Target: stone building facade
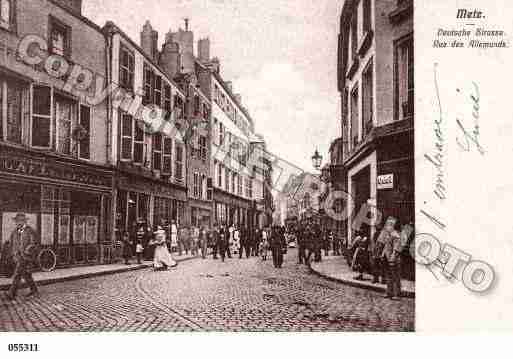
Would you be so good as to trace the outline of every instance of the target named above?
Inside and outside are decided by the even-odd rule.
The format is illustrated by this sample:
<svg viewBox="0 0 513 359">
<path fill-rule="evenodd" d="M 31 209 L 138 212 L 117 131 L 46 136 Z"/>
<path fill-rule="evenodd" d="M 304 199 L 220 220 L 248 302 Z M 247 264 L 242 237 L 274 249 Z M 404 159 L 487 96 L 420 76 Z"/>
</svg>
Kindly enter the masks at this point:
<svg viewBox="0 0 513 359">
<path fill-rule="evenodd" d="M 42 248 L 51 248 L 56 252 L 58 266 L 93 264 L 110 261 L 112 257 L 112 199 L 113 181 L 109 150 L 109 116 L 106 102 L 95 103 L 95 81 L 106 78 L 105 38 L 100 28 L 81 15 L 81 1 L 23 0 L 1 0 L 2 20 L 0 24 L 0 229 L 2 244 L 7 240 L 14 227 L 13 218 L 16 213 L 25 213 L 29 224 L 38 234 Z M 83 72 L 95 75 L 89 79 L 78 75 Z M 39 48 L 38 52 L 29 50 Z"/>
<path fill-rule="evenodd" d="M 378 210 L 384 217 L 392 215 L 397 217 L 402 224 L 414 221 L 414 128 L 413 33 L 413 2 L 405 0 L 346 0 L 343 5 L 340 21 L 338 69 L 338 81 L 342 107 L 341 113 L 343 168 L 335 178 L 344 188 L 344 181 L 352 200 L 347 203 L 350 224 L 363 204 L 368 204 L 371 208 L 373 220 L 362 229 L 369 235 L 374 235 Z M 350 243 L 355 235 L 348 225 L 347 237 Z M 355 210 L 351 210 L 349 202 L 353 202 Z"/>
</svg>

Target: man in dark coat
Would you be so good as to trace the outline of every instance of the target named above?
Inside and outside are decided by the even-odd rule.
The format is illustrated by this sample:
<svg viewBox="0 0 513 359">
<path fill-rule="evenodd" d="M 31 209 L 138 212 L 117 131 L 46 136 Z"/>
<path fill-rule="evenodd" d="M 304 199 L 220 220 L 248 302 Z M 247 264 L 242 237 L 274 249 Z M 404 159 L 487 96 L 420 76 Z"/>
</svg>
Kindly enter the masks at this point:
<svg viewBox="0 0 513 359">
<path fill-rule="evenodd" d="M 283 263 L 284 252 L 286 249 L 286 242 L 285 238 L 284 233 L 280 227 L 275 226 L 272 231 L 271 236 L 271 247 L 273 262 L 275 268 L 281 268 Z"/>
<path fill-rule="evenodd" d="M 30 293 L 26 296 L 30 296 L 38 294 L 38 290 L 32 276 L 32 268 L 36 261 L 36 257 L 38 252 L 38 246 L 37 235 L 34 229 L 27 225 L 27 219 L 24 213 L 19 213 L 12 219 L 16 222 L 16 227 L 11 234 L 7 243 L 5 245 L 9 247 L 10 256 L 12 257 L 15 267 L 12 284 L 10 288 L 7 296 L 9 300 L 14 300 L 22 277 L 30 289 Z"/>
<path fill-rule="evenodd" d="M 259 246 L 262 239 L 261 236 L 261 231 L 257 228 L 254 229 L 252 237 L 253 237 L 252 243 L 253 247 L 253 255 L 257 257 L 259 256 Z"/>
<path fill-rule="evenodd" d="M 316 244 L 315 231 L 313 227 L 313 224 L 309 223 L 306 228 L 305 233 L 305 246 L 307 253 L 306 252 L 305 264 L 309 265 L 313 254 L 314 260 L 315 258 Z"/>
<path fill-rule="evenodd" d="M 296 237 L 298 249 L 298 264 L 302 264 L 305 263 L 306 265 L 306 229 L 303 225 L 299 225 L 296 232 Z"/>
<path fill-rule="evenodd" d="M 246 258 L 250 258 L 252 250 L 252 242 L 250 238 L 250 232 L 248 228 L 244 226 L 241 232 L 241 247 L 243 247 L 245 251 L 246 257 Z"/>
<path fill-rule="evenodd" d="M 340 241 L 340 237 L 338 233 L 336 235 L 331 232 L 330 230 L 330 234 L 333 238 L 333 255 L 336 256 L 340 256 L 340 249 L 341 245 Z"/>
<path fill-rule="evenodd" d="M 220 242 L 219 236 L 220 238 L 219 228 L 217 223 L 215 223 L 211 235 L 212 245 L 213 259 L 217 259 L 217 255 L 220 251 L 219 250 L 219 240 Z"/>
<path fill-rule="evenodd" d="M 218 250 L 221 257 L 221 259 L 224 263 L 226 255 L 229 250 L 229 234 L 227 229 L 225 226 L 221 226 L 219 232 L 217 244 Z"/>
</svg>

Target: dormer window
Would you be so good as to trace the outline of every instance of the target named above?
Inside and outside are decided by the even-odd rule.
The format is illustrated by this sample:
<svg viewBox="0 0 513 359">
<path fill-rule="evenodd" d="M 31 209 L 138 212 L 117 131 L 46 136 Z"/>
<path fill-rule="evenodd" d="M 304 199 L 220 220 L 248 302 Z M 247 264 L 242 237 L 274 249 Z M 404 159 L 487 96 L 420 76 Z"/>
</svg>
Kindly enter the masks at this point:
<svg viewBox="0 0 513 359">
<path fill-rule="evenodd" d="M 0 0 L 0 27 L 1 27 L 8 30 L 12 30 L 14 14 L 13 13 L 14 11 L 13 0 Z"/>
<path fill-rule="evenodd" d="M 65 57 L 70 56 L 71 52 L 71 28 L 60 21 L 50 16 L 49 26 L 50 32 L 50 38 L 49 49 L 51 53 Z"/>
</svg>

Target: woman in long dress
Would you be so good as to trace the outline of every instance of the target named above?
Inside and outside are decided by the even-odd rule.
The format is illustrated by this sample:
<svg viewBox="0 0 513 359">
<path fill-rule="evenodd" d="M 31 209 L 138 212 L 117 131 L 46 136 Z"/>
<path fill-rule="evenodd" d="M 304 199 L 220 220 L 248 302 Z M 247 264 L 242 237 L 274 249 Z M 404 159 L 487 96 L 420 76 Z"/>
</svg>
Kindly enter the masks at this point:
<svg viewBox="0 0 513 359">
<path fill-rule="evenodd" d="M 158 230 L 154 232 L 155 237 L 152 243 L 155 247 L 154 258 L 154 271 L 162 270 L 166 270 L 169 268 L 174 267 L 178 264 L 172 257 L 167 247 L 166 242 L 166 232 L 159 225 Z"/>
</svg>

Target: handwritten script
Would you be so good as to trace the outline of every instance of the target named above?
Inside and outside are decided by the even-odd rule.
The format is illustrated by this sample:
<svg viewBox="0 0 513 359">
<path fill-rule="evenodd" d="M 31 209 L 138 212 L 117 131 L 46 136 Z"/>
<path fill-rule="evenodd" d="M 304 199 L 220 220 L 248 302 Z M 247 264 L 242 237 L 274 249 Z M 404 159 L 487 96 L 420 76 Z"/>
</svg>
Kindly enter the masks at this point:
<svg viewBox="0 0 513 359">
<path fill-rule="evenodd" d="M 433 130 L 435 150 L 434 154 L 425 154 L 424 157 L 436 168 L 436 177 L 434 183 L 434 187 L 433 191 L 436 197 L 441 200 L 446 200 L 445 168 L 444 159 L 445 140 L 443 130 L 443 113 L 439 89 L 437 69 L 437 65 L 435 62 L 434 69 L 434 79 L 438 111 L 438 115 L 433 122 Z"/>
<path fill-rule="evenodd" d="M 459 134 L 456 140 L 459 147 L 466 152 L 470 152 L 474 146 L 481 155 L 485 155 L 485 151 L 479 140 L 480 132 L 479 122 L 480 118 L 480 97 L 479 86 L 474 82 L 472 82 L 472 89 L 468 97 L 469 103 L 472 108 L 472 125 L 470 129 L 468 129 L 464 126 L 465 120 L 462 118 L 456 118 L 456 122 L 458 126 Z"/>
</svg>

